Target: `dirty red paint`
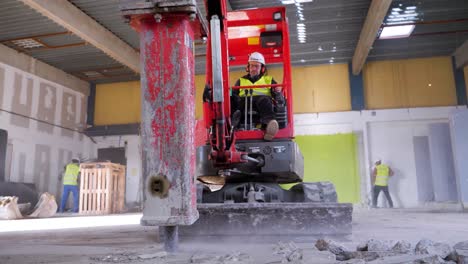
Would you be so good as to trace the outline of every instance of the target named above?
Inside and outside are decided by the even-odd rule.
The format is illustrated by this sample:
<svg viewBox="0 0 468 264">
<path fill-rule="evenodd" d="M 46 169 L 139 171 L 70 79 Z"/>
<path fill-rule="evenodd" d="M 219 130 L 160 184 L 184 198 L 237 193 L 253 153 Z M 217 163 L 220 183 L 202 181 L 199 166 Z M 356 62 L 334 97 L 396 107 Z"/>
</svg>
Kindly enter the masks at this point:
<svg viewBox="0 0 468 264">
<path fill-rule="evenodd" d="M 143 70 L 141 75 L 142 91 L 142 130 L 143 164 L 145 176 L 151 173 L 157 173 L 166 176 L 171 184 L 168 199 L 154 201 L 163 206 L 170 207 L 171 214 L 168 218 L 180 217 L 181 224 L 189 218 L 193 218 L 194 212 L 196 212 L 195 159 L 194 133 L 195 125 L 195 97 L 193 39 L 194 35 L 191 23 L 186 15 L 173 15 L 164 17 L 160 23 L 156 23 L 153 19 L 146 18 L 137 23 L 140 36 L 140 50 Z"/>
</svg>

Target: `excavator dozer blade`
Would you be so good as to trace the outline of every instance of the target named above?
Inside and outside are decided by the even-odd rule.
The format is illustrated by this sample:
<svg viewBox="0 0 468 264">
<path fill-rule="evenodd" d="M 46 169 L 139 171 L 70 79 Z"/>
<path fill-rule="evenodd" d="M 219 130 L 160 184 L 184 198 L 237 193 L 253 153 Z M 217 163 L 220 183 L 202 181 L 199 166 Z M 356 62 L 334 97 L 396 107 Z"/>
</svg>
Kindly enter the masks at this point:
<svg viewBox="0 0 468 264">
<path fill-rule="evenodd" d="M 192 226 L 180 226 L 180 235 L 185 236 L 215 235 L 218 236 L 268 236 L 272 235 L 277 236 L 320 236 L 324 235 L 337 236 L 345 236 L 351 234 L 352 230 L 352 204 L 348 203 L 252 203 L 212 204 L 199 204 L 198 209 L 200 217 Z"/>
</svg>

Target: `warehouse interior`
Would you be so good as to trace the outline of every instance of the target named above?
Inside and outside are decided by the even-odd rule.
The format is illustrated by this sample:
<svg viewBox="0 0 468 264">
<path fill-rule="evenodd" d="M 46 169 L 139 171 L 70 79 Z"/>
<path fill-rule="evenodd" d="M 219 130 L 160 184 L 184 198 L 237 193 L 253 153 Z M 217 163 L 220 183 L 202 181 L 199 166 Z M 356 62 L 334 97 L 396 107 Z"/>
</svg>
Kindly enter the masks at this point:
<svg viewBox="0 0 468 264">
<path fill-rule="evenodd" d="M 466 239 L 465 223 L 468 204 L 468 170 L 465 158 L 468 154 L 468 0 L 260 0 L 256 1 L 226 0 L 229 11 L 285 5 L 289 24 L 293 93 L 293 106 L 295 139 L 304 157 L 304 182 L 329 181 L 335 185 L 339 202 L 354 204 L 353 225 L 355 236 L 347 240 L 350 245 L 371 238 L 398 240 L 397 234 L 405 233 L 405 222 L 415 229 L 401 238 L 414 242 L 425 237 L 453 244 Z M 54 232 L 54 241 L 45 242 L 34 254 L 43 256 L 42 263 L 91 263 L 112 262 L 104 258 L 118 248 L 145 254 L 162 250 L 154 227 L 143 227 L 139 225 L 144 200 L 141 139 L 140 38 L 121 13 L 118 0 L 71 0 L 65 1 L 1 0 L 0 8 L 0 183 L 26 184 L 33 187 L 37 194 L 50 193 L 59 203 L 63 186 L 61 179 L 64 167 L 76 156 L 85 161 L 106 160 L 124 165 L 125 188 L 119 190 L 123 204 L 120 212 L 125 219 L 116 231 L 105 225 L 96 227 L 82 226 L 50 231 L 51 221 L 41 231 L 20 226 L 31 219 L 1 220 L 0 235 L 0 263 L 37 263 L 35 258 L 7 244 L 16 239 L 24 248 L 47 239 L 45 233 Z M 375 161 L 380 159 L 395 171 L 388 183 L 395 209 L 372 208 L 372 172 Z M 197 38 L 194 42 L 195 72 L 195 122 L 201 122 L 203 115 L 202 95 L 205 84 L 206 42 Z M 200 246 L 198 242 L 188 243 L 181 247 L 184 253 L 210 248 L 223 252 L 219 245 Z M 234 67 L 228 76 L 232 84 L 245 73 L 244 68 Z M 83 215 L 67 213 L 55 215 L 50 219 L 69 219 L 79 222 Z M 267 72 L 281 83 L 282 68 L 272 66 Z M 206 16 L 205 1 L 196 0 L 200 17 Z M 388 207 L 385 198 L 380 194 L 378 207 Z M 78 230 L 93 230 L 94 236 L 88 237 Z M 271 244 L 263 243 L 259 252 L 264 253 Z M 0 187 L 0 196 L 12 195 Z M 161 263 L 188 263 L 180 259 Z M 83 250 L 90 250 L 90 255 L 103 257 L 89 258 Z M 238 251 L 249 251 L 250 247 L 244 245 Z M 71 233 L 79 242 L 65 236 Z M 160 255 L 140 261 L 153 261 Z M 113 262 L 132 262 L 131 258 Z M 257 261 L 240 263 L 274 263 Z M 90 249 L 98 245 L 102 251 Z M 432 219 L 437 222 L 421 224 Z M 135 241 L 135 246 L 125 247 Z"/>
</svg>

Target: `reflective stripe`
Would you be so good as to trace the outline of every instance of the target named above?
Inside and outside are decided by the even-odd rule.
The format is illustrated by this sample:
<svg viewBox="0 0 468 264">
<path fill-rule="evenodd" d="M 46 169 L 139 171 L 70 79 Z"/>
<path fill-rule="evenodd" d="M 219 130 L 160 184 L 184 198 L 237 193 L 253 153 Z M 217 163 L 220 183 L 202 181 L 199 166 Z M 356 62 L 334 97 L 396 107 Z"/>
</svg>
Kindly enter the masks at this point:
<svg viewBox="0 0 468 264">
<path fill-rule="evenodd" d="M 77 180 L 79 172 L 79 165 L 72 163 L 66 166 L 65 174 L 64 176 L 64 180 L 63 184 L 66 185 L 78 185 Z"/>
<path fill-rule="evenodd" d="M 380 186 L 388 186 L 389 172 L 389 167 L 383 164 L 379 165 L 377 165 L 376 168 L 377 173 L 376 174 L 375 185 Z"/>
<path fill-rule="evenodd" d="M 272 83 L 272 79 L 274 79 L 270 76 L 262 76 L 261 78 L 254 83 L 253 83 L 248 79 L 240 77 L 240 86 L 262 85 L 267 85 Z M 264 95 L 271 96 L 271 90 L 268 86 L 264 88 L 260 88 L 252 89 L 253 91 L 253 96 Z M 240 89 L 239 96 L 241 97 L 245 97 L 246 95 L 245 89 Z"/>
</svg>

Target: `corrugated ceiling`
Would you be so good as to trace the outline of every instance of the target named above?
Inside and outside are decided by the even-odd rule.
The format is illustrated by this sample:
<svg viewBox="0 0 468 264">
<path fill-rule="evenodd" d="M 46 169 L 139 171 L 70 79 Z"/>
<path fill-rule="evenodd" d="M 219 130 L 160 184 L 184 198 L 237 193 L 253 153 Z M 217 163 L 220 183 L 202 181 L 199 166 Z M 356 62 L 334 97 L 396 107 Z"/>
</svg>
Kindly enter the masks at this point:
<svg viewBox="0 0 468 264">
<path fill-rule="evenodd" d="M 315 0 L 311 2 L 287 5 L 287 13 L 290 25 L 292 65 L 312 65 L 330 63 L 346 63 L 351 61 L 371 0 Z M 369 60 L 394 59 L 449 55 L 468 38 L 468 1 L 464 0 L 394 0 L 392 5 L 416 5 L 421 17 L 412 36 L 404 39 L 376 40 L 369 56 Z M 139 78 L 134 73 L 99 50 L 72 34 L 62 34 L 53 36 L 39 37 L 40 41 L 51 47 L 70 45 L 70 47 L 24 50 L 23 51 L 38 59 L 72 74 L 94 82 L 108 82 L 134 79 Z M 0 5 L 0 42 L 14 48 L 13 42 L 4 42 L 8 40 L 54 33 L 64 33 L 65 29 L 16 0 L 1 0 Z M 138 34 L 121 18 L 118 0 L 68 0 L 135 49 L 139 48 Z M 251 8 L 282 5 L 280 0 L 229 0 L 233 10 Z M 204 47 L 199 45 L 196 49 L 196 73 L 203 73 L 205 68 Z M 305 23 L 307 43 L 298 43 L 296 23 Z M 204 10 L 204 0 L 197 0 L 200 9 Z M 302 21 L 300 12 L 304 15 Z"/>
</svg>

